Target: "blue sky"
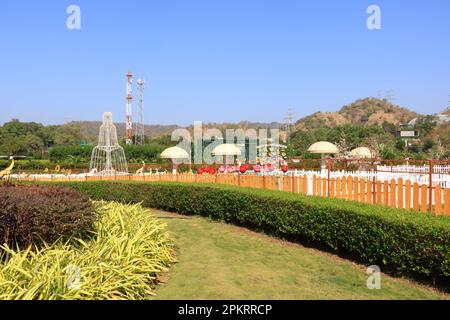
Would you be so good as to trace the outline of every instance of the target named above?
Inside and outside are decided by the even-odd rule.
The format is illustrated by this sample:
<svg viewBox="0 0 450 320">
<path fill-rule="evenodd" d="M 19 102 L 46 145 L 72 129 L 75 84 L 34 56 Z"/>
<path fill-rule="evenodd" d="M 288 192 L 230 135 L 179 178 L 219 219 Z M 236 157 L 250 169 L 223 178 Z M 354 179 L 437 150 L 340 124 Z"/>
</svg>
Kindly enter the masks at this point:
<svg viewBox="0 0 450 320">
<path fill-rule="evenodd" d="M 294 108 L 296 119 L 316 111 L 334 111 L 358 98 L 377 95 L 380 90 L 394 89 L 396 103 L 422 113 L 440 112 L 448 103 L 450 92 L 450 0 L 371 1 L 359 0 L 272 1 L 266 0 L 159 0 L 102 0 L 38 1 L 2 0 L 0 7 L 0 65 L 3 75 L 0 79 L 0 123 L 16 118 L 48 124 L 58 124 L 73 120 L 100 120 L 104 111 L 111 111 L 115 121 L 123 121 L 125 110 L 125 75 L 128 70 L 147 79 L 145 122 L 151 124 L 192 124 L 195 119 L 207 122 L 264 121 L 282 121 L 290 105 Z M 66 25 L 66 9 L 71 3 L 81 7 L 81 30 L 67 30 Z M 372 4 L 380 5 L 382 15 L 382 30 L 367 30 L 367 7 Z"/>
</svg>

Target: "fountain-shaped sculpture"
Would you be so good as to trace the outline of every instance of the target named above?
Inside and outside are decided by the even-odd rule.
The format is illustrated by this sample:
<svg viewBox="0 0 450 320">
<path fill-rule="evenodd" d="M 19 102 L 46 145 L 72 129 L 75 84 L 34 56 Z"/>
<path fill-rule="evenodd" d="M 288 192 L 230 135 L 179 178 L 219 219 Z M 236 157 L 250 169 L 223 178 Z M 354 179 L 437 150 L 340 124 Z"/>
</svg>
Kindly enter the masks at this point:
<svg viewBox="0 0 450 320">
<path fill-rule="evenodd" d="M 116 129 L 112 121 L 112 114 L 106 111 L 103 115 L 103 123 L 100 128 L 98 145 L 93 150 L 90 165 L 90 173 L 92 174 L 105 176 L 122 175 L 128 174 L 128 168 L 124 150 L 118 143 L 117 134 Z"/>
</svg>

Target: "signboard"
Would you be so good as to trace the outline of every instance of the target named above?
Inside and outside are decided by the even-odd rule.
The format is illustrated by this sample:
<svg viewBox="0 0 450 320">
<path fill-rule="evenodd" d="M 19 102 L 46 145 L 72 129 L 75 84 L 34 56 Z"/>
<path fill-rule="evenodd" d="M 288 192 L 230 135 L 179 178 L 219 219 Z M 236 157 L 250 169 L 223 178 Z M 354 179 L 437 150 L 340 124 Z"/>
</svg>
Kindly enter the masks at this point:
<svg viewBox="0 0 450 320">
<path fill-rule="evenodd" d="M 400 136 L 403 137 L 414 137 L 416 136 L 416 132 L 414 131 L 400 131 Z"/>
</svg>

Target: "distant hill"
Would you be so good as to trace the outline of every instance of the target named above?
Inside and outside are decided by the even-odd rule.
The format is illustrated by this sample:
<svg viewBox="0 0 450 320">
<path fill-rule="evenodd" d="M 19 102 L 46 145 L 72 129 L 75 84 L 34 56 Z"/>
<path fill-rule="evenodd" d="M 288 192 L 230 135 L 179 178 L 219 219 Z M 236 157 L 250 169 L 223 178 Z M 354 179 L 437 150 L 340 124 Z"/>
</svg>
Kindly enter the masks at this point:
<svg viewBox="0 0 450 320">
<path fill-rule="evenodd" d="M 269 129 L 276 128 L 283 128 L 283 124 L 276 122 L 267 123 L 242 121 L 238 123 L 203 123 L 203 129 L 213 128 L 222 129 L 232 128 L 236 129 L 238 128 L 246 130 L 247 129 L 254 129 L 265 128 Z M 80 128 L 80 132 L 84 139 L 90 142 L 95 142 L 98 136 L 99 130 L 102 123 L 98 121 L 74 121 L 65 125 L 74 125 Z M 144 128 L 145 135 L 150 139 L 155 139 L 164 136 L 171 135 L 174 130 L 183 127 L 178 125 L 145 125 Z M 117 133 L 119 138 L 125 136 L 125 123 L 115 123 Z M 193 131 L 193 125 L 184 128 Z"/>
<path fill-rule="evenodd" d="M 390 103 L 388 101 L 374 98 L 358 99 L 351 104 L 344 106 L 337 112 L 318 112 L 298 120 L 295 125 L 295 130 L 307 130 L 314 129 L 325 126 L 330 127 L 334 127 L 347 124 L 378 125 L 382 125 L 385 121 L 392 124 L 398 125 L 407 123 L 414 118 L 420 115 L 407 109 Z"/>
<path fill-rule="evenodd" d="M 83 137 L 89 141 L 94 141 L 98 138 L 99 129 L 102 123 L 103 122 L 97 121 L 74 121 L 67 124 L 70 125 L 75 125 L 80 128 L 80 132 Z M 151 139 L 158 138 L 165 135 L 169 135 L 176 129 L 181 127 L 177 125 L 145 125 L 144 128 L 145 135 Z M 125 136 L 125 123 L 115 123 L 116 128 L 117 132 L 119 138 Z"/>
</svg>

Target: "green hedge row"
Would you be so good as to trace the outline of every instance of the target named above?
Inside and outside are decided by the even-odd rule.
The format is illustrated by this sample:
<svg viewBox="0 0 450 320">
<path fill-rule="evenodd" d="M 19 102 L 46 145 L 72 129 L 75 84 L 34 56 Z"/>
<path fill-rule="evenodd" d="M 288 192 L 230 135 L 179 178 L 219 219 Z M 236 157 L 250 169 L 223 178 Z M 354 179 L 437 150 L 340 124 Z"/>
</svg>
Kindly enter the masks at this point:
<svg viewBox="0 0 450 320">
<path fill-rule="evenodd" d="M 437 217 L 384 207 L 364 204 L 342 200 L 311 197 L 274 191 L 249 189 L 214 185 L 194 185 L 190 184 L 121 182 L 84 182 L 82 183 L 69 183 L 70 186 L 84 192 L 94 199 L 112 200 L 126 202 L 143 202 L 144 206 L 191 215 L 202 215 L 264 231 L 283 237 L 322 244 L 330 249 L 355 256 L 362 262 L 379 265 L 384 270 L 396 271 L 401 274 L 419 275 L 435 279 L 440 278 L 446 280 L 450 279 L 450 219 L 446 217 Z"/>
</svg>

